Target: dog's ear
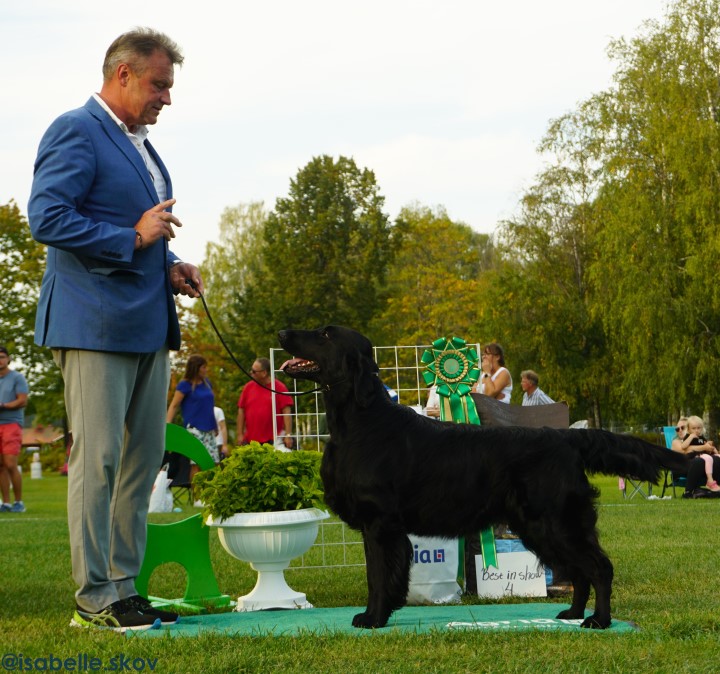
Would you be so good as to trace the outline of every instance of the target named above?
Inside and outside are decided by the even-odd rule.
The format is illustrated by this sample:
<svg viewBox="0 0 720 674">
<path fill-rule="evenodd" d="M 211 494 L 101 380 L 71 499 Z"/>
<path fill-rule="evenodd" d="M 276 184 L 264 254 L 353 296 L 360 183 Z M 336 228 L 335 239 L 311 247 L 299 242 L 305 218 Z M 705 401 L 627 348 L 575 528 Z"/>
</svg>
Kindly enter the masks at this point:
<svg viewBox="0 0 720 674">
<path fill-rule="evenodd" d="M 370 358 L 358 351 L 354 351 L 346 356 L 345 368 L 347 373 L 353 384 L 354 396 L 357 403 L 360 407 L 364 408 L 370 405 L 376 392 L 376 382 L 379 369 L 376 363 Z"/>
</svg>

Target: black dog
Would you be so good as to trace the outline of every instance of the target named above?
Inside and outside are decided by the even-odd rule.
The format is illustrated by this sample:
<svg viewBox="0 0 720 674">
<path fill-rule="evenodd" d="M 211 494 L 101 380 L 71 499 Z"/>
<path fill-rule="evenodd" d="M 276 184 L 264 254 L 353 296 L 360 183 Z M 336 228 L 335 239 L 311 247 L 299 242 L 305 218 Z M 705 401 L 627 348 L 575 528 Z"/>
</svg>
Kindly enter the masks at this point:
<svg viewBox="0 0 720 674">
<path fill-rule="evenodd" d="M 685 469 L 686 457 L 643 441 L 598 430 L 495 428 L 441 422 L 418 415 L 411 409 L 391 402 L 381 382 L 369 339 L 350 329 L 331 326 L 314 331 L 285 330 L 278 333 L 281 346 L 295 357 L 283 365 L 284 372 L 294 378 L 311 380 L 323 386 L 330 440 L 325 449 L 321 469 L 327 504 L 349 525 L 363 533 L 369 598 L 366 610 L 352 619 L 355 627 L 374 628 L 385 626 L 392 612 L 406 604 L 412 550 L 407 534 L 453 538 L 476 533 L 493 524 L 507 523 L 546 566 L 563 568 L 575 587 L 571 608 L 558 613 L 558 618 L 582 619 L 592 586 L 595 591 L 595 612 L 581 623 L 583 627 L 605 629 L 611 624 L 610 598 L 614 567 L 599 545 L 594 500 L 599 493 L 589 483 L 585 472 L 627 476 L 657 482 L 661 468 Z"/>
</svg>

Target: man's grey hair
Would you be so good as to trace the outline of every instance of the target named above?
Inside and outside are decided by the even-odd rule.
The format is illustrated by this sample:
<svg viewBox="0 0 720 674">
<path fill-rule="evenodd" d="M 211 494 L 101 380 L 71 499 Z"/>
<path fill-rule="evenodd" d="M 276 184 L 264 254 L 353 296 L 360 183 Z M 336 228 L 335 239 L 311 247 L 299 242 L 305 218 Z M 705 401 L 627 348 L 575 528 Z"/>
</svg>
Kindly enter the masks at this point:
<svg viewBox="0 0 720 674">
<path fill-rule="evenodd" d="M 531 370 L 525 370 L 521 372 L 521 378 L 524 378 L 531 382 L 537 387 L 539 383 L 539 376 L 535 371 Z"/>
<path fill-rule="evenodd" d="M 269 359 L 265 357 L 258 357 L 255 362 L 259 363 L 260 367 L 269 374 L 271 371 L 271 364 Z"/>
<path fill-rule="evenodd" d="M 102 68 L 104 80 L 109 81 L 121 63 L 127 63 L 136 75 L 142 75 L 145 69 L 147 59 L 157 50 L 163 51 L 168 57 L 173 65 L 183 65 L 184 57 L 178 45 L 166 35 L 150 28 L 139 27 L 121 35 L 113 41 L 106 53 Z"/>
</svg>

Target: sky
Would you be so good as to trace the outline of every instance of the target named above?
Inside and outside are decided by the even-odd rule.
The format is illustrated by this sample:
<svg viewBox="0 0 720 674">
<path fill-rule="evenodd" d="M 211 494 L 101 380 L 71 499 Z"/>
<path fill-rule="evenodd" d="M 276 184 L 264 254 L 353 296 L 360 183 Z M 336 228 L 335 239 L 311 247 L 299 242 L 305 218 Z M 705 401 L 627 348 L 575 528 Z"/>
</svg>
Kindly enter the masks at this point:
<svg viewBox="0 0 720 674">
<path fill-rule="evenodd" d="M 26 215 L 34 160 L 41 135 L 57 115 L 82 105 L 101 85 L 101 65 L 106 49 L 116 36 L 139 25 L 164 31 L 182 47 L 186 64 L 176 69 L 171 106 L 165 108 L 148 136 L 170 171 L 177 203 L 173 211 L 183 223 L 170 247 L 183 259 L 200 264 L 208 241 L 218 241 L 218 223 L 225 208 L 262 200 L 268 210 L 289 193 L 290 181 L 314 156 L 352 156 L 359 167 L 373 170 L 389 216 L 393 219 L 409 204 L 444 207 L 450 217 L 486 234 L 517 212 L 519 200 L 543 165 L 536 148 L 552 120 L 575 109 L 579 103 L 610 86 L 616 66 L 606 55 L 611 39 L 636 37 L 647 20 L 663 20 L 666 0 L 517 0 L 508 3 L 483 0 L 301 0 L 236 1 L 128 0 L 116 5 L 90 0 L 0 0 L 0 60 L 4 63 L 1 113 L 0 205 L 14 200 Z"/>
</svg>

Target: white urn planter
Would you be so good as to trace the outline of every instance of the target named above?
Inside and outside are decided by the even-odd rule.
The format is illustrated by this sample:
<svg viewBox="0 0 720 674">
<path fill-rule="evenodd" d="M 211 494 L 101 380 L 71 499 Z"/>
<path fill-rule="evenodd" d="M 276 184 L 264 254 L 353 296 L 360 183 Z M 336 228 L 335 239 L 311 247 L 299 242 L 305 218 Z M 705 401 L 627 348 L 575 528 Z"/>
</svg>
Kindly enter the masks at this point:
<svg viewBox="0 0 720 674">
<path fill-rule="evenodd" d="M 306 595 L 290 588 L 283 574 L 293 559 L 307 552 L 316 540 L 320 521 L 329 517 L 328 512 L 315 508 L 297 510 L 260 513 L 238 513 L 228 518 L 215 521 L 210 517 L 206 524 L 217 527 L 221 543 L 228 553 L 240 560 L 248 562 L 258 573 L 256 585 L 250 593 L 238 598 L 235 611 L 250 611 L 270 609 L 295 609 L 314 608 L 307 600 Z"/>
</svg>

